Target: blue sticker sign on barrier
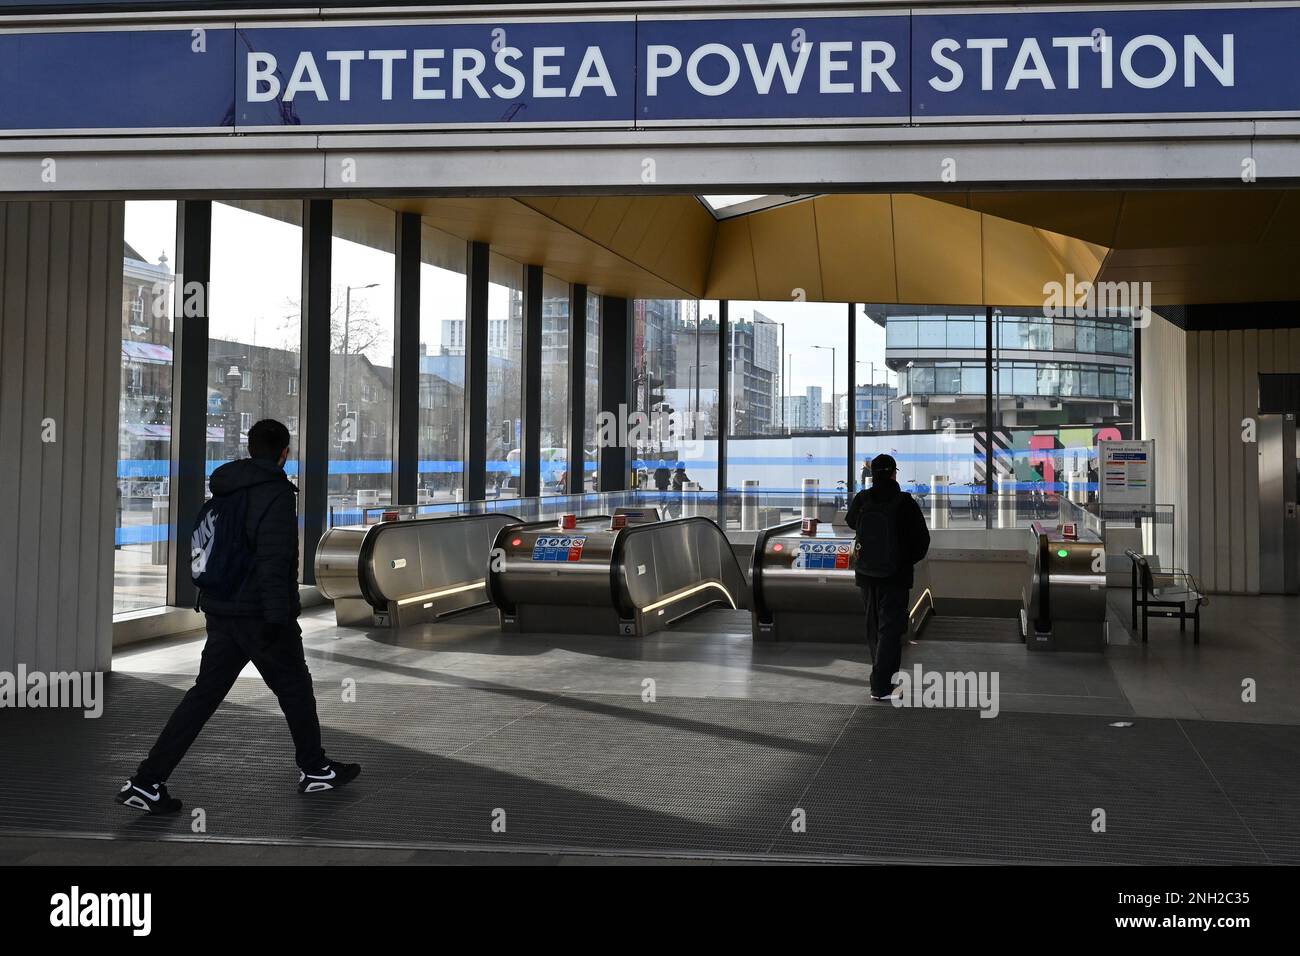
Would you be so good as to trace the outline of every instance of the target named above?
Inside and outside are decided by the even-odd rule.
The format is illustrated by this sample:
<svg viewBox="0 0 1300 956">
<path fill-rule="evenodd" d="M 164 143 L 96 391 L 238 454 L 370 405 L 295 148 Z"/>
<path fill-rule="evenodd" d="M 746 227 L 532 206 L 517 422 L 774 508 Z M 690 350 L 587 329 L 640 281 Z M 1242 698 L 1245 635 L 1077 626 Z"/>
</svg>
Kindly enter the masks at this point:
<svg viewBox="0 0 1300 956">
<path fill-rule="evenodd" d="M 800 542 L 793 563 L 794 568 L 800 570 L 849 570 L 854 539 L 839 539 L 821 538 L 815 540 Z"/>
<path fill-rule="evenodd" d="M 567 562 L 580 560 L 586 539 L 586 535 L 557 534 L 559 535 L 541 535 L 535 540 L 531 557 L 532 561 L 551 562 Z"/>
</svg>

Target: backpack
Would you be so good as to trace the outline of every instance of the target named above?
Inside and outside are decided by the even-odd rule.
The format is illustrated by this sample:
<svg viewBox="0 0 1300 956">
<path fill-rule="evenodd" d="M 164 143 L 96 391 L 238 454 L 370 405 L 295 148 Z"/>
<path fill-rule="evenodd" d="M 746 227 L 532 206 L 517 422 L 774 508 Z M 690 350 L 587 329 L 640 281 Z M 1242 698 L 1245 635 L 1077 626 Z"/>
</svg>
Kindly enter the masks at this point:
<svg viewBox="0 0 1300 956">
<path fill-rule="evenodd" d="M 191 572 L 193 584 L 201 591 L 223 600 L 232 598 L 244 584 L 254 565 L 255 555 L 247 540 L 247 488 L 228 495 L 210 498 L 200 509 L 191 537 Z"/>
<path fill-rule="evenodd" d="M 855 548 L 856 554 L 855 571 L 867 577 L 878 578 L 890 578 L 901 569 L 903 561 L 900 547 L 898 513 L 905 495 L 900 493 L 881 503 L 869 496 L 857 520 Z"/>
</svg>

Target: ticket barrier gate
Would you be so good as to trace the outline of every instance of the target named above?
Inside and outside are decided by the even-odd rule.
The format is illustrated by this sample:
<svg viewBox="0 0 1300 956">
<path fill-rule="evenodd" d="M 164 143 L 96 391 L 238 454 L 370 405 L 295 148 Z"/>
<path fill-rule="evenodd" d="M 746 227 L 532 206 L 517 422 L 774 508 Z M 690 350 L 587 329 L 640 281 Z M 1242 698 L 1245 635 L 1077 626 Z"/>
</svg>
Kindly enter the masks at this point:
<svg viewBox="0 0 1300 956">
<path fill-rule="evenodd" d="M 751 617 L 753 640 L 832 643 L 866 643 L 865 607 L 853 570 L 855 536 L 853 530 L 841 524 L 819 524 L 814 535 L 801 534 L 802 521 L 796 520 L 764 530 L 756 538 L 751 567 Z M 933 600 L 928 587 L 913 588 L 909 613 L 909 635 L 917 636 L 933 611 Z"/>
<path fill-rule="evenodd" d="M 490 513 L 419 518 L 364 526 L 341 526 L 328 529 L 319 541 L 314 566 L 317 586 L 324 597 L 333 601 L 337 625 L 365 627 L 404 627 L 487 604 L 486 573 L 492 541 L 501 529 L 520 520 L 511 514 Z"/>
<path fill-rule="evenodd" d="M 1021 634 L 1029 650 L 1102 652 L 1107 642 L 1106 560 L 1103 541 L 1095 531 L 1081 527 L 1035 523 L 1030 528 L 1030 574 L 1022 593 Z"/>
<path fill-rule="evenodd" d="M 494 543 L 495 560 L 488 576 L 488 594 L 499 610 L 502 630 L 525 633 L 575 633 L 644 636 L 709 606 L 744 608 L 747 602 L 745 579 L 724 532 L 712 520 L 698 516 L 667 520 L 633 521 L 631 515 L 617 515 L 602 522 L 579 522 L 575 529 L 557 528 L 554 522 L 512 525 L 499 530 Z"/>
</svg>

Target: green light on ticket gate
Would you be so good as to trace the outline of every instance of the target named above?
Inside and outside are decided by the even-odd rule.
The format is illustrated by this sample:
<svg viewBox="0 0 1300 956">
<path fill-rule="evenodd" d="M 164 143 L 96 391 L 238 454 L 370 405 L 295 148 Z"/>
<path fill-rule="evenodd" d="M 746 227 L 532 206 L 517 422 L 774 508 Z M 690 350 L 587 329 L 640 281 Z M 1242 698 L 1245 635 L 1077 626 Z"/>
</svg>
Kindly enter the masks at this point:
<svg viewBox="0 0 1300 956">
<path fill-rule="evenodd" d="M 1057 556 L 1063 558 L 1068 557 L 1069 552 L 1065 549 L 1058 549 Z"/>
</svg>

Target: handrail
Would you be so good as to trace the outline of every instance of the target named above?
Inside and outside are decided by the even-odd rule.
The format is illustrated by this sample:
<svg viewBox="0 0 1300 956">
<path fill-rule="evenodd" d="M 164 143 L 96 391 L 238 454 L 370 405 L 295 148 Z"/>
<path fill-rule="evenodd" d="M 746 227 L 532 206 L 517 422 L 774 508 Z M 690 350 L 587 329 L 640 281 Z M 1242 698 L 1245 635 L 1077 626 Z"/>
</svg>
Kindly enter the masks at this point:
<svg viewBox="0 0 1300 956">
<path fill-rule="evenodd" d="M 1048 633 L 1051 629 L 1050 596 L 1050 543 L 1046 534 L 1039 532 L 1038 537 L 1039 559 L 1039 614 L 1034 623 L 1035 629 L 1038 633 Z"/>
<path fill-rule="evenodd" d="M 737 577 L 743 584 L 744 574 L 723 529 L 713 520 L 705 516 L 688 516 L 684 517 L 639 525 L 630 525 L 620 530 L 611 549 L 610 565 L 611 579 L 611 594 L 613 605 L 622 620 L 633 617 L 639 609 L 631 605 L 630 593 L 625 601 L 620 573 L 626 544 L 634 535 L 657 533 L 662 533 L 663 529 L 680 526 L 705 524 L 712 527 L 726 547 L 725 552 L 731 556 L 733 566 Z"/>
<path fill-rule="evenodd" d="M 358 553 L 358 576 L 362 597 L 373 607 L 381 607 L 384 602 L 378 601 L 368 587 L 368 576 L 363 571 L 373 554 L 375 540 L 384 529 L 401 528 L 408 528 L 414 524 L 425 524 L 454 521 L 461 522 L 472 519 L 479 520 L 484 519 L 515 518 L 515 516 L 498 513 L 442 515 L 434 517 L 424 517 L 398 522 L 382 522 L 368 526 Z"/>
<path fill-rule="evenodd" d="M 751 571 L 750 580 L 753 599 L 753 609 L 760 623 L 771 624 L 772 620 L 765 603 L 762 590 L 762 559 L 768 538 L 777 533 L 793 530 L 801 526 L 803 520 L 800 518 L 760 530 L 756 537 L 751 558 Z"/>
</svg>

